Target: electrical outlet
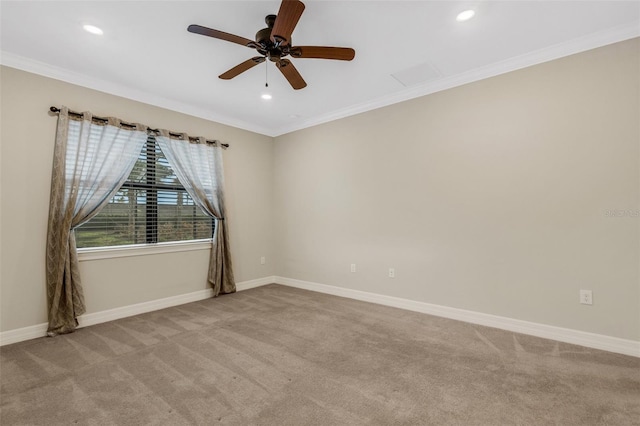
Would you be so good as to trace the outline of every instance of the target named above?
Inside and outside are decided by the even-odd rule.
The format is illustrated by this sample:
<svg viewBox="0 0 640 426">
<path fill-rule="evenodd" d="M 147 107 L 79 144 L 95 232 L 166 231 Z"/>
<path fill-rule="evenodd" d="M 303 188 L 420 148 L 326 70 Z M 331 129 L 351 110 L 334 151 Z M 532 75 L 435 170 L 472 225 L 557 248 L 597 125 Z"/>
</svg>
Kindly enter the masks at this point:
<svg viewBox="0 0 640 426">
<path fill-rule="evenodd" d="M 260 258 L 260 262 L 263 266 L 266 262 L 266 259 L 264 256 Z"/>
<path fill-rule="evenodd" d="M 353 263 L 350 265 L 350 269 L 351 273 L 355 273 L 356 271 L 356 264 Z"/>
<path fill-rule="evenodd" d="M 580 300 L 579 300 L 581 304 L 592 305 L 593 303 L 592 295 L 592 291 L 591 290 L 587 290 L 581 289 L 580 292 Z"/>
<path fill-rule="evenodd" d="M 389 271 L 388 276 L 391 278 L 395 278 L 395 269 L 393 268 L 389 268 Z"/>
</svg>

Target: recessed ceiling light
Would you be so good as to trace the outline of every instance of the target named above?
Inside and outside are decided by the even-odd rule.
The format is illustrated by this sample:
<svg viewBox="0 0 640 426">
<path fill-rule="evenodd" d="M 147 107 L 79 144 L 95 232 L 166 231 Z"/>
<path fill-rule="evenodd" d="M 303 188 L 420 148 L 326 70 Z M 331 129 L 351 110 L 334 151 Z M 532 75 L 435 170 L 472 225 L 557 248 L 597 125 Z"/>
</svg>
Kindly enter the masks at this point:
<svg viewBox="0 0 640 426">
<path fill-rule="evenodd" d="M 475 11 L 473 10 L 465 10 L 457 15 L 456 19 L 459 23 L 460 22 L 466 21 L 470 19 L 475 15 Z"/>
<path fill-rule="evenodd" d="M 88 25 L 83 25 L 83 29 L 88 32 L 92 34 L 99 35 L 103 35 L 103 30 L 98 27 L 92 25 L 86 24 Z"/>
<path fill-rule="evenodd" d="M 265 100 L 270 100 L 272 99 L 272 95 L 267 93 L 265 93 L 261 95 L 261 98 Z"/>
</svg>

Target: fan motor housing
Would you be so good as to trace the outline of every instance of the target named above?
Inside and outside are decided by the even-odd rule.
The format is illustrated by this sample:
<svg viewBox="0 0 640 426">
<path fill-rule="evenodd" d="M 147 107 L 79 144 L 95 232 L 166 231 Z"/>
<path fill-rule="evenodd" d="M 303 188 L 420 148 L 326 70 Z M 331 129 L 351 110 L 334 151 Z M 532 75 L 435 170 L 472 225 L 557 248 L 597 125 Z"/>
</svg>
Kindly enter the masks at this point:
<svg viewBox="0 0 640 426">
<path fill-rule="evenodd" d="M 270 38 L 272 29 L 270 28 L 265 28 L 258 31 L 255 36 L 255 39 L 258 44 L 265 46 L 267 46 L 272 43 Z"/>
<path fill-rule="evenodd" d="M 283 57 L 289 54 L 288 48 L 291 44 L 291 39 L 287 46 L 279 46 L 271 40 L 271 34 L 277 15 L 267 15 L 265 18 L 265 23 L 267 24 L 267 28 L 263 28 L 256 33 L 255 38 L 258 45 L 262 47 L 257 49 L 259 53 L 264 55 L 274 62 L 278 61 Z"/>
<path fill-rule="evenodd" d="M 269 58 L 274 57 L 281 58 L 281 57 L 289 55 L 290 45 L 283 46 L 277 45 L 271 41 L 270 37 L 271 29 L 267 28 L 259 31 L 256 36 L 256 41 L 258 44 L 257 51 L 262 54 L 269 57 Z"/>
</svg>

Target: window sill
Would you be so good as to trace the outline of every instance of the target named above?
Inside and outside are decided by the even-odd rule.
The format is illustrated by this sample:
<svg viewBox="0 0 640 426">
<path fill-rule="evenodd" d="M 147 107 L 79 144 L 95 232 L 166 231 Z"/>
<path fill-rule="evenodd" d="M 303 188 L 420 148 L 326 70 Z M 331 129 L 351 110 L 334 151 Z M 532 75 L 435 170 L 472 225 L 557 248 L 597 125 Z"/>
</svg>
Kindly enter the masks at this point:
<svg viewBox="0 0 640 426">
<path fill-rule="evenodd" d="M 78 259 L 80 262 L 85 261 L 116 258 L 151 255 L 167 253 L 181 252 L 203 250 L 210 250 L 212 243 L 212 239 L 205 239 L 203 240 L 198 240 L 179 242 L 174 242 L 151 244 L 147 244 L 90 248 L 81 248 L 77 250 L 78 254 Z"/>
</svg>

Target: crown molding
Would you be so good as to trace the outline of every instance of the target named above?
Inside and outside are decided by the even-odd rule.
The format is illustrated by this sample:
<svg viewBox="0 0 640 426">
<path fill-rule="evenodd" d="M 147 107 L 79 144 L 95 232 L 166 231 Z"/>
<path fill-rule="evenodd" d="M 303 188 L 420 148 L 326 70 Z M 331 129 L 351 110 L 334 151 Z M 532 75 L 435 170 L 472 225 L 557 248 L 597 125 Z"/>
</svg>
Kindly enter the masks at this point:
<svg viewBox="0 0 640 426">
<path fill-rule="evenodd" d="M 278 128 L 271 128 L 260 126 L 222 114 L 218 112 L 195 106 L 130 87 L 95 78 L 8 52 L 0 51 L 0 64 L 47 77 L 163 108 L 234 127 L 268 136 L 275 137 L 314 126 L 416 98 L 520 69 L 640 36 L 640 26 L 636 24 L 628 24 L 591 34 L 472 70 L 413 87 L 394 93 Z"/>
<path fill-rule="evenodd" d="M 96 78 L 42 62 L 4 51 L 0 51 L 0 65 L 13 68 L 80 86 L 132 100 L 174 111 L 237 128 L 273 137 L 273 130 L 228 116 L 215 111 L 202 108 L 127 86 Z"/>
<path fill-rule="evenodd" d="M 317 125 L 409 100 L 513 71 L 615 43 L 638 37 L 640 36 L 640 25 L 627 24 L 578 38 L 494 63 L 462 73 L 446 77 L 355 105 L 279 128 L 275 133 L 275 137 Z"/>
</svg>

